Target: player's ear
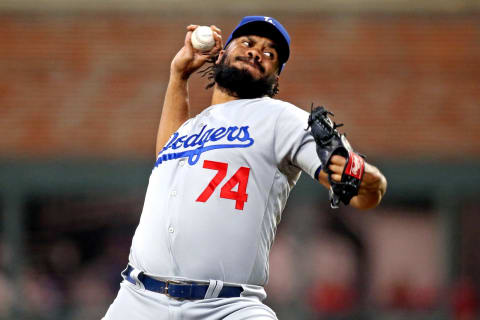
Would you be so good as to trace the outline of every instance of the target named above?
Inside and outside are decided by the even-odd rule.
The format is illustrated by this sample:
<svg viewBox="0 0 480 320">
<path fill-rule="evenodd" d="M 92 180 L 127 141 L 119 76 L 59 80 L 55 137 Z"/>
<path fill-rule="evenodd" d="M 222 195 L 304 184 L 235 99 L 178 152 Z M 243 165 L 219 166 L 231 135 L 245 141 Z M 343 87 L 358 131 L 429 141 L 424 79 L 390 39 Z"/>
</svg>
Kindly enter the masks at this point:
<svg viewBox="0 0 480 320">
<path fill-rule="evenodd" d="M 216 61 L 215 60 L 215 64 L 218 64 L 221 60 L 224 54 L 225 54 L 225 49 L 224 51 L 223 49 L 219 51 L 218 57 Z"/>
</svg>

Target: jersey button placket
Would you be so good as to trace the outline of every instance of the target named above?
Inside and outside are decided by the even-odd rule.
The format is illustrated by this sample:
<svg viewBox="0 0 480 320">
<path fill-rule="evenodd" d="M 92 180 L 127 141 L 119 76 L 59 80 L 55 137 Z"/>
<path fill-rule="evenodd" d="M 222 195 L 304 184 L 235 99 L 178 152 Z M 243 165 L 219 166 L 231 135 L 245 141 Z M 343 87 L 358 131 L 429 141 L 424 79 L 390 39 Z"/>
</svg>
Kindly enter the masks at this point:
<svg viewBox="0 0 480 320">
<path fill-rule="evenodd" d="M 170 236 L 173 236 L 175 231 L 174 224 L 176 223 L 173 221 L 172 220 L 168 227 L 168 232 Z M 174 187 L 170 192 L 170 197 L 172 198 L 176 198 L 178 194 L 176 189 Z M 171 217 L 174 219 L 176 218 Z"/>
</svg>

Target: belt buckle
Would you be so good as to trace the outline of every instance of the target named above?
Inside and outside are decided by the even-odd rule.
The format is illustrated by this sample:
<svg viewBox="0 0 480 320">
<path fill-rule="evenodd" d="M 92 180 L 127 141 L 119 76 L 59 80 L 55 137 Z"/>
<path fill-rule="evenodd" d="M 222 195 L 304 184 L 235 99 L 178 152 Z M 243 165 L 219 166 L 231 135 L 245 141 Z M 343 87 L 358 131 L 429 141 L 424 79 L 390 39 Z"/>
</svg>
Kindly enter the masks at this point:
<svg viewBox="0 0 480 320">
<path fill-rule="evenodd" d="M 180 299 L 177 297 L 171 296 L 169 293 L 169 285 L 172 284 L 182 284 L 183 282 L 175 280 L 166 280 L 165 283 L 165 287 L 163 291 L 163 295 L 164 294 L 168 297 L 175 299 Z"/>
</svg>

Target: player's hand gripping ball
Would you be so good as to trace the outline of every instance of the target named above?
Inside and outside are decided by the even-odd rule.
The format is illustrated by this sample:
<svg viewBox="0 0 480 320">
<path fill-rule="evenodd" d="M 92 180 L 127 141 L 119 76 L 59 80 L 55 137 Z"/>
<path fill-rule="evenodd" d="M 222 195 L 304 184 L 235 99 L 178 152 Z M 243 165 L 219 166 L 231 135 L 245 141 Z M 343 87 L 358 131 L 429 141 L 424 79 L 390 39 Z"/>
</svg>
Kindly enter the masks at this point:
<svg viewBox="0 0 480 320">
<path fill-rule="evenodd" d="M 210 27 L 206 26 L 198 26 L 193 32 L 191 37 L 192 47 L 200 51 L 205 52 L 210 50 L 214 47 L 215 43 L 215 38 L 214 40 L 213 32 Z"/>
</svg>

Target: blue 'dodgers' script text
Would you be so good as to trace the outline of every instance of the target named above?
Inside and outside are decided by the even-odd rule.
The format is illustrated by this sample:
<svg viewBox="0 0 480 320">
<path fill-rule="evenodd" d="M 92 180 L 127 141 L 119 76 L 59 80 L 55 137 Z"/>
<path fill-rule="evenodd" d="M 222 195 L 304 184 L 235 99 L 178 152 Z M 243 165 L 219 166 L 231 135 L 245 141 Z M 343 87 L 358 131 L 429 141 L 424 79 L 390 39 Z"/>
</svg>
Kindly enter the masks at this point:
<svg viewBox="0 0 480 320">
<path fill-rule="evenodd" d="M 174 133 L 170 140 L 161 151 L 155 163 L 155 167 L 158 167 L 162 162 L 175 159 L 188 157 L 188 161 L 191 166 L 197 163 L 202 153 L 211 150 L 225 148 L 247 148 L 254 144 L 254 139 L 250 137 L 249 130 L 249 126 L 241 126 L 243 127 L 232 126 L 227 128 L 223 127 L 206 129 L 206 125 L 202 127 L 201 132 L 190 135 L 179 136 L 178 132 Z M 166 153 L 171 149 L 172 151 L 180 148 L 189 149 L 178 152 Z"/>
</svg>

